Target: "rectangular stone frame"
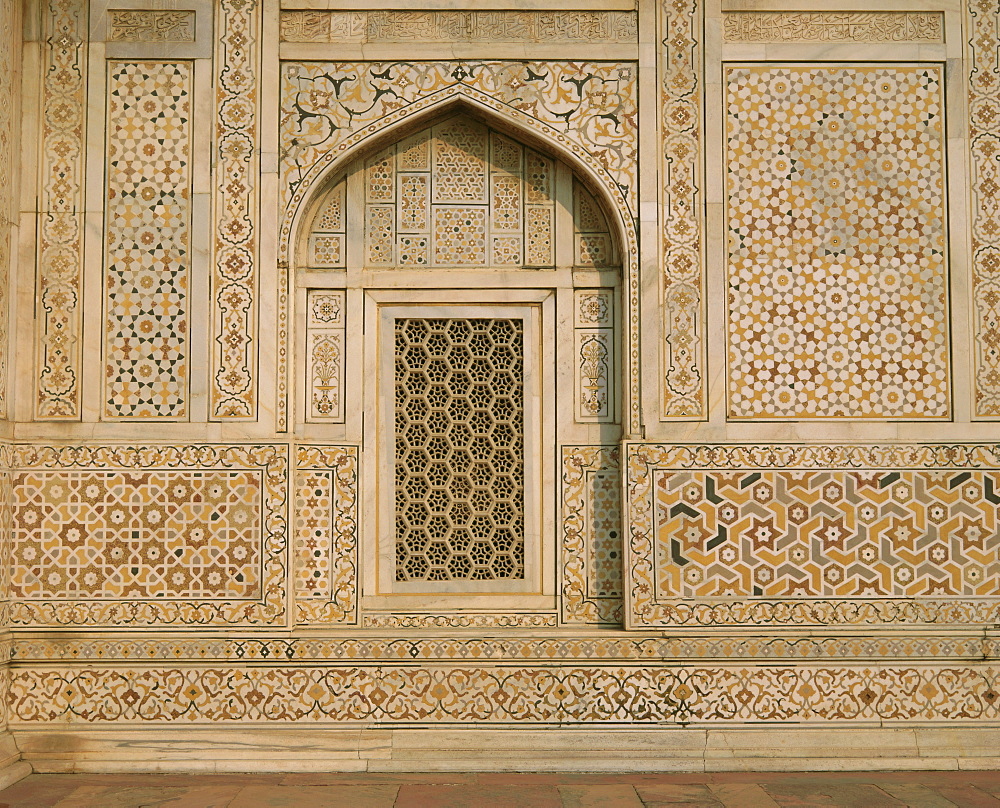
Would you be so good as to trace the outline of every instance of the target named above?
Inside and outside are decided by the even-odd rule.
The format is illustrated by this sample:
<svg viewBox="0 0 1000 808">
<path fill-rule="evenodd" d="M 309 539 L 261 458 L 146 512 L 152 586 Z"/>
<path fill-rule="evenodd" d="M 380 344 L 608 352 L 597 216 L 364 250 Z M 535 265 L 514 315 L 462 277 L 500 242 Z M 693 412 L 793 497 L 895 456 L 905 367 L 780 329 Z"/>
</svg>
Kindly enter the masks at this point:
<svg viewBox="0 0 1000 808">
<path fill-rule="evenodd" d="M 105 470 L 136 474 L 145 469 L 171 470 L 236 469 L 258 473 L 261 485 L 261 596 L 256 599 L 227 601 L 223 599 L 175 600 L 166 599 L 106 600 L 18 600 L 11 604 L 11 626 L 65 630 L 80 627 L 146 628 L 154 626 L 193 631 L 224 627 L 269 628 L 285 626 L 287 575 L 286 525 L 288 461 L 286 447 L 278 445 L 138 445 L 40 446 L 19 444 L 12 447 L 11 474 L 21 470 Z"/>
<path fill-rule="evenodd" d="M 544 290 L 497 290 L 495 302 L 483 303 L 483 290 L 459 291 L 411 290 L 404 294 L 392 291 L 367 291 L 365 337 L 368 341 L 365 400 L 379 402 L 379 411 L 368 415 L 365 425 L 365 445 L 369 447 L 364 464 L 363 489 L 369 492 L 363 505 L 362 558 L 366 560 L 362 572 L 362 624 L 366 627 L 554 626 L 556 622 L 552 559 L 553 516 L 550 503 L 536 493 L 525 512 L 525 579 L 492 589 L 487 586 L 396 585 L 392 579 L 394 543 L 391 539 L 392 499 L 386 482 L 394 479 L 389 451 L 393 444 L 383 434 L 392 410 L 392 355 L 385 350 L 384 324 L 402 311 L 415 317 L 466 316 L 519 316 L 525 319 L 525 371 L 535 377 L 525 388 L 525 493 L 545 491 L 551 483 L 551 450 L 545 450 L 552 440 L 551 373 L 544 366 L 545 359 L 552 356 L 553 296 Z"/>
<path fill-rule="evenodd" d="M 1000 469 L 1000 451 L 995 444 L 908 444 L 886 445 L 863 444 L 763 445 L 729 444 L 684 445 L 626 444 L 625 519 L 627 530 L 625 554 L 626 594 L 625 626 L 629 629 L 696 627 L 772 627 L 847 626 L 945 627 L 956 624 L 990 626 L 1000 620 L 1000 597 L 888 597 L 881 598 L 763 597 L 676 598 L 658 591 L 655 551 L 656 509 L 655 492 L 659 477 L 672 471 L 780 471 L 792 474 L 807 471 L 864 472 L 874 470 L 963 471 Z"/>
</svg>

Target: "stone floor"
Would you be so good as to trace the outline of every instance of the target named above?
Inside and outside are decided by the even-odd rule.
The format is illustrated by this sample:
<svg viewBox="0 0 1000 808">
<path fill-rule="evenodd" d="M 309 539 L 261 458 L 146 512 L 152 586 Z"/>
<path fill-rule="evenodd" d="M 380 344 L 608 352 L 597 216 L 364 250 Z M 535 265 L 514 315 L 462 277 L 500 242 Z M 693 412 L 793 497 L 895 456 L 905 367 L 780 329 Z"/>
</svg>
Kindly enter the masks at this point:
<svg viewBox="0 0 1000 808">
<path fill-rule="evenodd" d="M 880 808 L 884 806 L 1000 808 L 1000 772 L 950 772 L 840 773 L 602 774 L 418 774 L 152 775 L 34 774 L 0 792 L 0 808 L 214 808 L 451 808 L 469 806 L 473 808 L 646 808 L 675 805 L 731 808 L 841 806 Z"/>
</svg>

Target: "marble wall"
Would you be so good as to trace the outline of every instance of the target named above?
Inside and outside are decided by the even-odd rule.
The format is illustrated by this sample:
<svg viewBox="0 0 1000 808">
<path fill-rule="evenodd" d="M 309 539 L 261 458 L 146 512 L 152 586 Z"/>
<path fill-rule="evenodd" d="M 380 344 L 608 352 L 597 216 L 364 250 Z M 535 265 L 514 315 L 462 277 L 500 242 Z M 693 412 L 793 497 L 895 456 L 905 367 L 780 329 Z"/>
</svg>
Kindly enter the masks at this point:
<svg viewBox="0 0 1000 808">
<path fill-rule="evenodd" d="M 282 731 L 247 743 L 285 748 L 308 726 L 403 732 L 429 726 L 448 733 L 507 727 L 754 730 L 758 752 L 736 751 L 723 767 L 760 766 L 784 743 L 793 765 L 873 766 L 836 740 L 865 726 L 940 730 L 934 760 L 997 766 L 996 749 L 960 744 L 963 730 L 1000 731 L 997 627 L 1000 604 L 1000 338 L 1000 227 L 996 223 L 1000 13 L 996 0 L 932 0 L 852 12 L 829 0 L 749 4 L 726 0 L 526 0 L 504 10 L 459 3 L 438 12 L 406 0 L 390 10 L 322 0 L 0 0 L 0 92 L 0 691 L 4 725 L 43 769 L 269 765 L 187 754 L 170 736 L 171 725 Z M 341 754 L 302 766 L 407 767 L 406 755 L 337 736 Z M 457 325 L 508 323 L 517 337 L 450 339 Z M 136 735 L 163 746 L 122 756 L 110 748 Z M 558 765 L 588 767 L 568 741 Z M 916 745 L 884 765 L 921 765 Z M 489 549 L 465 540 L 491 520 Z M 635 759 L 620 749 L 601 764 L 628 768 Z M 492 765 L 477 750 L 451 765 Z M 419 340 L 405 331 L 414 322 L 431 324 Z"/>
</svg>

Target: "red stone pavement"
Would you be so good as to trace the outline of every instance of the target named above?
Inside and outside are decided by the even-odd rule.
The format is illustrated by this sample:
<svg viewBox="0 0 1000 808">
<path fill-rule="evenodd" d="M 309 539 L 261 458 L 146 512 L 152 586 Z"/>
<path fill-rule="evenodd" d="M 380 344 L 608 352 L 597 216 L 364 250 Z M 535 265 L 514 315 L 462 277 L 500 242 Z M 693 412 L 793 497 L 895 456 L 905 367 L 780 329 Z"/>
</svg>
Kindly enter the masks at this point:
<svg viewBox="0 0 1000 808">
<path fill-rule="evenodd" d="M 743 808 L 808 808 L 823 806 L 946 808 L 950 806 L 1000 808 L 1000 772 L 920 772 L 645 774 L 404 773 L 400 774 L 358 773 L 251 775 L 247 774 L 189 775 L 185 774 L 34 774 L 0 792 L 0 808 L 250 808 L 601 808 L 660 808 L 664 806 Z"/>
</svg>

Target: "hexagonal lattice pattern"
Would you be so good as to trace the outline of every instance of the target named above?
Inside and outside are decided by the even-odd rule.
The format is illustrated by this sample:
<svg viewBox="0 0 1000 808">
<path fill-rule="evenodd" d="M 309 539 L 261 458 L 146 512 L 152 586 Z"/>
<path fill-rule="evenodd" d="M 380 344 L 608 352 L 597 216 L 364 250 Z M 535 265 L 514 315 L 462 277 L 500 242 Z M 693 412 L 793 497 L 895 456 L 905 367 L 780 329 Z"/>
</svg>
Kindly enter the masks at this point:
<svg viewBox="0 0 1000 808">
<path fill-rule="evenodd" d="M 427 581 L 524 579 L 523 455 L 523 322 L 518 319 L 396 319 L 395 366 L 396 581 Z"/>
</svg>

